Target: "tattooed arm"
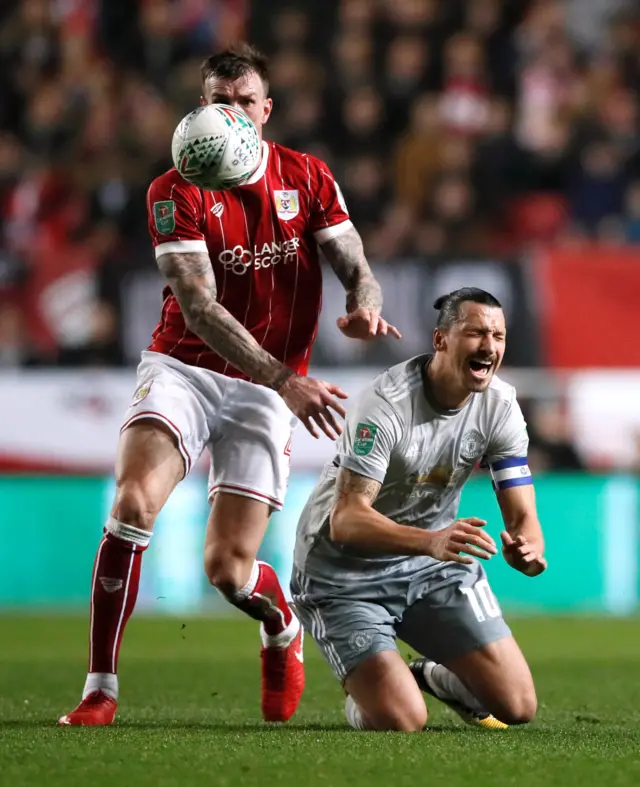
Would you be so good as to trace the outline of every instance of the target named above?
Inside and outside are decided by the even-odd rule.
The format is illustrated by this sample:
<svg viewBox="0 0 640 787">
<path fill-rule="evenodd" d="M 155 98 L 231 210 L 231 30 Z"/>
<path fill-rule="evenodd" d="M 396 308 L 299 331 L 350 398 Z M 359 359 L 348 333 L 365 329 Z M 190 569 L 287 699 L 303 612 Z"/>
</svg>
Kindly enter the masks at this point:
<svg viewBox="0 0 640 787">
<path fill-rule="evenodd" d="M 343 467 L 339 471 L 336 481 L 336 491 L 330 519 L 330 532 L 332 541 L 343 544 L 364 549 L 378 551 L 388 554 L 411 555 L 429 554 L 428 550 L 432 534 L 426 531 L 404 525 L 400 525 L 378 512 L 372 507 L 377 497 L 381 487 L 380 483 Z"/>
<path fill-rule="evenodd" d="M 326 241 L 321 247 L 323 252 L 345 289 L 347 297 L 346 302 L 347 312 L 352 312 L 359 308 L 371 309 L 380 312 L 382 307 L 382 292 L 379 284 L 374 277 L 365 256 L 362 240 L 359 234 L 355 228 L 351 228 L 337 237 Z"/>
<path fill-rule="evenodd" d="M 400 339 L 400 335 L 395 327 L 388 324 L 380 315 L 383 300 L 380 286 L 372 273 L 365 256 L 362 240 L 356 229 L 353 227 L 337 237 L 325 241 L 321 247 L 326 258 L 346 290 L 346 304 L 347 316 L 338 319 L 338 326 L 342 332 L 350 338 L 366 339 L 390 333 Z"/>
<path fill-rule="evenodd" d="M 157 262 L 179 304 L 187 326 L 194 333 L 213 350 L 235 367 L 254 380 L 277 391 L 295 415 L 299 418 L 314 437 L 320 436 L 317 427 L 333 440 L 342 430 L 329 407 L 344 417 L 344 408 L 332 397 L 347 398 L 338 386 L 298 375 L 263 349 L 245 327 L 217 301 L 216 281 L 208 254 L 201 253 L 170 253 L 161 255 Z"/>
<path fill-rule="evenodd" d="M 428 531 L 415 527 L 398 524 L 378 512 L 372 507 L 381 487 L 381 483 L 341 467 L 336 482 L 336 493 L 330 517 L 330 536 L 332 541 L 349 546 L 390 555 L 429 555 L 439 560 L 466 563 L 473 563 L 471 556 L 486 560 L 497 551 L 493 539 L 481 529 L 487 523 L 474 517 L 457 520 L 447 527 L 437 531 Z"/>
<path fill-rule="evenodd" d="M 191 253 L 169 253 L 159 257 L 158 264 L 181 308 L 187 327 L 217 353 L 238 369 L 259 382 L 277 390 L 295 373 L 261 348 L 252 335 L 217 300 L 216 282 L 208 254 L 201 252 Z"/>
</svg>

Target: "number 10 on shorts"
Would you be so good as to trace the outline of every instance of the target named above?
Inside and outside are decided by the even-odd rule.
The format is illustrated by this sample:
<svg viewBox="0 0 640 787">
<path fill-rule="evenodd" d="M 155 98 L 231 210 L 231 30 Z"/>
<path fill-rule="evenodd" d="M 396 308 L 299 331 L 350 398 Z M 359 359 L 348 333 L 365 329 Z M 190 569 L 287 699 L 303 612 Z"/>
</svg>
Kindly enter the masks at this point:
<svg viewBox="0 0 640 787">
<path fill-rule="evenodd" d="M 495 618 L 501 616 L 501 611 L 492 592 L 487 580 L 479 580 L 473 587 L 464 587 L 459 589 L 467 598 L 478 622 L 482 622 L 489 618 Z"/>
</svg>

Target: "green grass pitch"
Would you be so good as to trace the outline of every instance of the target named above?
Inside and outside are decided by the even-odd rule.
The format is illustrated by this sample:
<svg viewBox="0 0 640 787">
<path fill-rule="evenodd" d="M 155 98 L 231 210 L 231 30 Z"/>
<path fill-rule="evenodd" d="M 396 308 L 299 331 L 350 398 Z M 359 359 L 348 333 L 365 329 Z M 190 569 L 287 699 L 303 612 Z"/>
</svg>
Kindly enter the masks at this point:
<svg viewBox="0 0 640 787">
<path fill-rule="evenodd" d="M 640 626 L 637 620 L 528 619 L 514 622 L 513 628 L 530 662 L 538 686 L 540 705 L 538 719 L 527 727 L 494 733 L 465 727 L 445 708 L 432 700 L 428 730 L 418 734 L 356 733 L 345 726 L 341 691 L 310 639 L 307 643 L 307 689 L 297 716 L 285 726 L 268 726 L 260 721 L 258 638 L 255 624 L 235 619 L 133 619 L 127 632 L 121 664 L 121 707 L 116 726 L 102 729 L 56 728 L 55 719 L 76 704 L 85 673 L 86 620 L 58 617 L 40 618 L 0 617 L 0 785 L 49 787 L 82 785 L 120 787 L 143 785 L 274 787 L 445 785 L 449 787 L 554 787 L 610 787 L 640 785 Z"/>
</svg>

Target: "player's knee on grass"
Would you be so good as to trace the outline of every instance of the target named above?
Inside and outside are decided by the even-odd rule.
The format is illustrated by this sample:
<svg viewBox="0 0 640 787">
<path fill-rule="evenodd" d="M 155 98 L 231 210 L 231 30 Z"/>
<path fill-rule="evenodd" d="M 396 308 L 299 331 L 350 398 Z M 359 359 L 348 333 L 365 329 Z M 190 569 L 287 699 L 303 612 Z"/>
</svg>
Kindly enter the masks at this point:
<svg viewBox="0 0 640 787">
<path fill-rule="evenodd" d="M 507 725 L 518 725 L 528 723 L 535 717 L 537 709 L 537 701 L 534 683 L 528 664 L 514 638 L 510 636 L 499 639 L 465 655 L 447 665 L 463 682 L 489 712 Z"/>
<path fill-rule="evenodd" d="M 382 731 L 397 731 L 412 732 L 421 730 L 426 724 L 428 715 L 423 696 L 407 666 L 396 651 L 381 651 L 366 658 L 350 672 L 345 681 L 345 689 L 353 698 L 360 709 L 367 728 Z"/>
<path fill-rule="evenodd" d="M 496 682 L 485 698 L 487 702 L 487 709 L 498 719 L 508 725 L 520 725 L 528 723 L 535 717 L 537 710 L 537 698 L 535 688 L 531 676 L 527 679 L 523 678 L 517 682 L 505 674 L 504 681 Z"/>
<path fill-rule="evenodd" d="M 400 698 L 395 696 L 388 698 L 385 702 L 366 703 L 366 707 L 361 710 L 369 728 L 379 731 L 391 731 L 414 732 L 422 730 L 426 724 L 428 716 L 426 705 L 421 697 Z"/>
<path fill-rule="evenodd" d="M 423 701 L 422 703 L 411 703 L 405 706 L 400 704 L 382 709 L 380 713 L 376 714 L 375 728 L 379 730 L 411 732 L 417 732 L 423 729 L 426 724 L 428 716 L 426 706 Z"/>
<path fill-rule="evenodd" d="M 503 669 L 493 676 L 494 689 L 492 693 L 495 699 L 496 707 L 492 712 L 498 718 L 505 723 L 511 725 L 519 725 L 528 723 L 535 717 L 537 710 L 537 699 L 535 687 L 529 668 L 522 654 L 518 651 L 520 658 L 511 660 L 510 668 Z"/>
<path fill-rule="evenodd" d="M 147 531 L 152 531 L 156 519 L 159 512 L 158 506 L 154 505 L 150 494 L 145 490 L 144 485 L 136 481 L 124 481 L 118 485 L 112 513 L 113 517 L 120 522 Z"/>
<path fill-rule="evenodd" d="M 518 725 L 525 724 L 533 720 L 537 711 L 537 699 L 535 689 L 532 685 L 512 689 L 496 698 L 495 706 L 492 710 L 494 716 L 509 725 Z"/>
</svg>

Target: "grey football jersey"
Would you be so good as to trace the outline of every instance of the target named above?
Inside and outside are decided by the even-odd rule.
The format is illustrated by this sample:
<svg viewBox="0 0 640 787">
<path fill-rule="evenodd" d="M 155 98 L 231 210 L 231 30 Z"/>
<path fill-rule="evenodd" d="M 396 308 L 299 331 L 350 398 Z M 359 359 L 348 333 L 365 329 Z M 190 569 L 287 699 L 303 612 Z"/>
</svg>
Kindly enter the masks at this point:
<svg viewBox="0 0 640 787">
<path fill-rule="evenodd" d="M 297 531 L 294 561 L 299 570 L 309 575 L 332 576 L 336 581 L 362 580 L 362 572 L 384 572 L 408 558 L 381 554 L 334 544 L 329 537 L 329 516 L 334 498 L 336 479 L 340 466 L 378 481 L 382 486 L 373 508 L 398 523 L 433 530 L 444 528 L 456 519 L 462 488 L 480 459 L 493 463 L 513 457 L 526 457 L 528 446 L 526 425 L 512 387 L 495 377 L 486 392 L 473 394 L 464 407 L 456 411 L 440 409 L 431 394 L 423 371 L 431 356 L 422 355 L 390 368 L 376 379 L 358 398 L 347 416 L 344 433 L 338 442 L 336 459 L 326 466 L 301 515 Z"/>
</svg>

